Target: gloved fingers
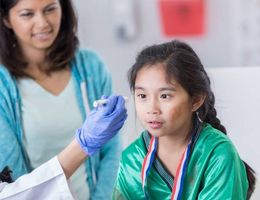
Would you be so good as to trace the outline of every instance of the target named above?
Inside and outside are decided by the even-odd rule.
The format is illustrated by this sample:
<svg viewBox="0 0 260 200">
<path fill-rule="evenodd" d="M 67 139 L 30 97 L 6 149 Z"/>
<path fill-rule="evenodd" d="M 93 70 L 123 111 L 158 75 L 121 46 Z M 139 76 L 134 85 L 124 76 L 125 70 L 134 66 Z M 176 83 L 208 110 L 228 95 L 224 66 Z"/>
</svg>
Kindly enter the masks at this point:
<svg viewBox="0 0 260 200">
<path fill-rule="evenodd" d="M 106 99 L 109 97 L 106 95 L 102 95 L 100 99 L 95 101 L 93 104 L 94 110 L 102 110 L 103 106 L 105 106 L 107 102 L 106 103 Z"/>
<path fill-rule="evenodd" d="M 111 134 L 113 135 L 115 131 L 118 131 L 123 126 L 124 122 L 125 121 L 127 117 L 127 113 L 124 113 L 124 114 L 115 118 L 113 117 L 106 118 L 105 122 L 107 123 L 103 124 L 103 128 L 105 131 L 100 134 L 104 136 L 101 136 L 107 138 L 107 134 L 111 135 Z"/>
<path fill-rule="evenodd" d="M 110 125 L 111 129 L 114 129 L 118 127 L 116 126 L 123 126 L 124 123 L 127 118 L 128 114 L 127 116 L 127 113 L 122 114 L 120 117 L 117 118 L 114 118 L 111 124 Z"/>
<path fill-rule="evenodd" d="M 119 110 L 121 108 L 125 108 L 125 98 L 124 100 L 123 96 L 118 96 L 118 98 L 115 110 Z"/>
<path fill-rule="evenodd" d="M 109 97 L 108 96 L 106 104 L 102 106 L 101 105 L 100 111 L 101 109 L 105 116 L 106 115 L 111 115 L 109 114 L 113 113 L 114 110 L 116 106 L 118 100 L 118 96 L 114 95 L 113 95 Z"/>
<path fill-rule="evenodd" d="M 127 112 L 126 114 L 125 112 L 122 116 L 120 121 L 119 122 L 119 123 L 122 122 L 124 123 L 126 120 L 128 116 Z"/>
<path fill-rule="evenodd" d="M 125 99 L 121 96 L 117 96 L 117 102 L 114 109 L 113 110 L 108 116 L 110 117 L 111 116 L 117 116 L 122 114 L 126 112 L 125 103 Z"/>
<path fill-rule="evenodd" d="M 115 116 L 122 116 L 126 114 L 127 114 L 127 109 L 124 107 L 120 109 L 118 109 L 114 112 Z"/>
<path fill-rule="evenodd" d="M 125 120 L 127 116 L 127 111 L 124 107 L 124 109 L 118 110 L 111 114 L 107 116 L 105 116 L 106 120 L 109 121 L 110 125 L 108 126 L 113 126 L 113 125 L 118 123 L 119 122 L 123 119 Z"/>
<path fill-rule="evenodd" d="M 102 95 L 101 98 L 103 100 L 108 98 L 108 96 L 106 95 Z"/>
<path fill-rule="evenodd" d="M 122 128 L 127 117 L 125 115 L 125 117 L 120 120 L 120 121 L 115 124 L 114 123 L 113 129 L 114 130 L 110 132 L 114 135 Z"/>
<path fill-rule="evenodd" d="M 122 114 L 122 116 L 116 124 L 117 124 L 117 125 L 122 127 L 123 126 L 125 121 L 126 121 L 128 115 L 127 114 L 126 112 L 123 116 Z"/>
<path fill-rule="evenodd" d="M 122 109 L 119 113 L 119 110 L 116 114 L 117 118 L 115 119 L 118 119 L 114 121 L 121 121 L 121 119 L 125 119 L 124 120 L 126 119 L 128 115 L 127 114 L 127 110 L 126 109 Z"/>
<path fill-rule="evenodd" d="M 119 118 L 125 114 L 127 113 L 127 109 L 124 107 L 119 107 L 115 109 L 113 113 L 110 113 L 110 115 L 107 115 L 106 118 L 115 118 L 113 119 Z"/>
<path fill-rule="evenodd" d="M 103 95 L 101 99 L 102 100 L 106 99 L 106 103 L 105 103 L 101 106 L 97 106 L 97 109 L 95 110 L 102 110 L 103 114 L 105 115 L 109 115 L 118 110 L 120 109 L 118 108 L 124 108 L 125 106 L 125 98 L 124 100 L 123 96 L 113 95 L 109 97 L 108 97 L 104 95 Z"/>
</svg>

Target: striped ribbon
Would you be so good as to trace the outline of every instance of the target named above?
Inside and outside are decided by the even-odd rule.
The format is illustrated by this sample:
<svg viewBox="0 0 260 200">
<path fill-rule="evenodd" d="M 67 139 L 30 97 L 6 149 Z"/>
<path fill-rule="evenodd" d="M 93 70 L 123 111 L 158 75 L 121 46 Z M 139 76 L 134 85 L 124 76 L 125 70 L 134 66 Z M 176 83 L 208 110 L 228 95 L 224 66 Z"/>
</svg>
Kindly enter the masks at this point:
<svg viewBox="0 0 260 200">
<path fill-rule="evenodd" d="M 191 144 L 192 142 L 190 141 L 187 147 L 182 155 L 180 162 L 179 162 L 175 178 L 174 177 L 174 182 L 172 191 L 171 200 L 180 200 L 181 198 L 182 191 L 183 189 L 184 179 L 186 172 L 187 164 L 190 152 Z M 152 136 L 151 139 L 149 146 L 148 151 L 144 159 L 142 166 L 141 176 L 142 182 L 142 187 L 146 197 L 146 193 L 144 188 L 147 177 L 150 169 L 154 160 L 155 155 L 157 148 L 158 142 L 158 138 Z"/>
<path fill-rule="evenodd" d="M 144 192 L 144 187 L 148 173 L 153 162 L 155 155 L 157 149 L 158 139 L 153 136 L 152 136 L 149 146 L 148 151 L 144 159 L 142 166 L 141 176 L 142 182 L 142 186 Z"/>
<path fill-rule="evenodd" d="M 190 152 L 190 149 L 191 143 L 190 141 L 187 147 L 182 155 L 180 162 L 179 162 L 175 178 L 174 177 L 174 182 L 172 192 L 171 200 L 180 200 L 181 198 L 184 182 L 184 180 L 186 172 L 187 164 Z"/>
</svg>

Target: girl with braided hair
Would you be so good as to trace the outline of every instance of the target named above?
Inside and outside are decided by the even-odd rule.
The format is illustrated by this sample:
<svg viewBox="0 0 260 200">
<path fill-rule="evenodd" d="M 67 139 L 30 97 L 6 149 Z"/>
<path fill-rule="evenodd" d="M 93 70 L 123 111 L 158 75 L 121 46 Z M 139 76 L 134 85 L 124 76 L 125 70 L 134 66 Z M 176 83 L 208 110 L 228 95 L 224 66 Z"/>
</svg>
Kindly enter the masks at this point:
<svg viewBox="0 0 260 200">
<path fill-rule="evenodd" d="M 113 196 L 114 199 L 178 199 L 191 200 L 195 199 L 220 200 L 226 199 L 239 200 L 249 199 L 254 189 L 255 181 L 254 171 L 241 159 L 235 147 L 226 135 L 226 130 L 217 117 L 215 106 L 215 98 L 210 86 L 210 80 L 199 58 L 190 46 L 180 41 L 174 40 L 173 41 L 145 48 L 137 57 L 135 63 L 130 70 L 128 76 L 131 90 L 133 91 L 137 115 L 145 130 L 138 139 L 134 142 L 123 152 Z"/>
</svg>

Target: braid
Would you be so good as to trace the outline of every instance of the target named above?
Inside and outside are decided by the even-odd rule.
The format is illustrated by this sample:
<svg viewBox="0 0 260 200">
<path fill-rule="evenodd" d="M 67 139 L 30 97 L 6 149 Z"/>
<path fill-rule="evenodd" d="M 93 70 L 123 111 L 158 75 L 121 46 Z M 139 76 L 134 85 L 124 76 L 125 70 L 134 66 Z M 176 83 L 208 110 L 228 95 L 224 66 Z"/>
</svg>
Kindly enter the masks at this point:
<svg viewBox="0 0 260 200">
<path fill-rule="evenodd" d="M 221 123 L 221 122 L 217 116 L 217 112 L 215 108 L 215 97 L 213 93 L 210 88 L 208 97 L 206 97 L 204 105 L 200 108 L 199 113 L 202 120 L 210 124 L 215 128 L 219 130 L 225 134 L 226 136 L 227 132 L 226 129 Z"/>
</svg>

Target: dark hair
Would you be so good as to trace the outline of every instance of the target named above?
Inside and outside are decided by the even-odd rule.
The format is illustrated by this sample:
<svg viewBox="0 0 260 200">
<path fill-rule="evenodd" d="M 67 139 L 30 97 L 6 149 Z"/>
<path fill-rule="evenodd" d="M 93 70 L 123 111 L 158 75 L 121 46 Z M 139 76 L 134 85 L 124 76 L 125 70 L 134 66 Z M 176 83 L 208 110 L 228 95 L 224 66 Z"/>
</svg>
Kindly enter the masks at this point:
<svg viewBox="0 0 260 200">
<path fill-rule="evenodd" d="M 204 102 L 198 110 L 198 114 L 200 119 L 210 124 L 215 128 L 226 134 L 226 130 L 217 117 L 217 113 L 215 107 L 215 98 L 210 85 L 210 80 L 198 56 L 190 46 L 183 42 L 177 40 L 173 40 L 173 41 L 161 44 L 148 47 L 141 51 L 137 57 L 135 63 L 129 71 L 128 74 L 128 80 L 132 91 L 134 90 L 136 78 L 139 71 L 141 69 L 144 67 L 148 67 L 160 63 L 162 63 L 165 68 L 166 77 L 168 82 L 172 82 L 171 81 L 173 77 L 186 91 L 192 97 L 200 95 L 205 95 L 206 97 Z M 254 190 L 255 185 L 255 181 L 254 170 L 251 168 L 244 161 L 246 169 L 249 183 L 248 196 L 248 199 Z"/>
<path fill-rule="evenodd" d="M 60 28 L 58 35 L 51 47 L 47 50 L 46 59 L 49 65 L 48 68 L 40 69 L 49 75 L 51 72 L 61 70 L 67 67 L 69 63 L 74 56 L 75 52 L 78 47 L 78 39 L 76 35 L 77 29 L 77 19 L 71 0 L 58 0 L 61 6 L 62 12 L 62 16 Z M 16 38 L 14 32 L 4 25 L 4 19 L 8 19 L 9 12 L 11 8 L 17 4 L 20 0 L 0 0 L 0 60 L 5 67 L 9 70 L 11 74 L 18 78 L 19 77 L 26 77 L 30 76 L 24 72 L 28 64 L 23 55 L 18 45 L 16 45 Z"/>
</svg>

